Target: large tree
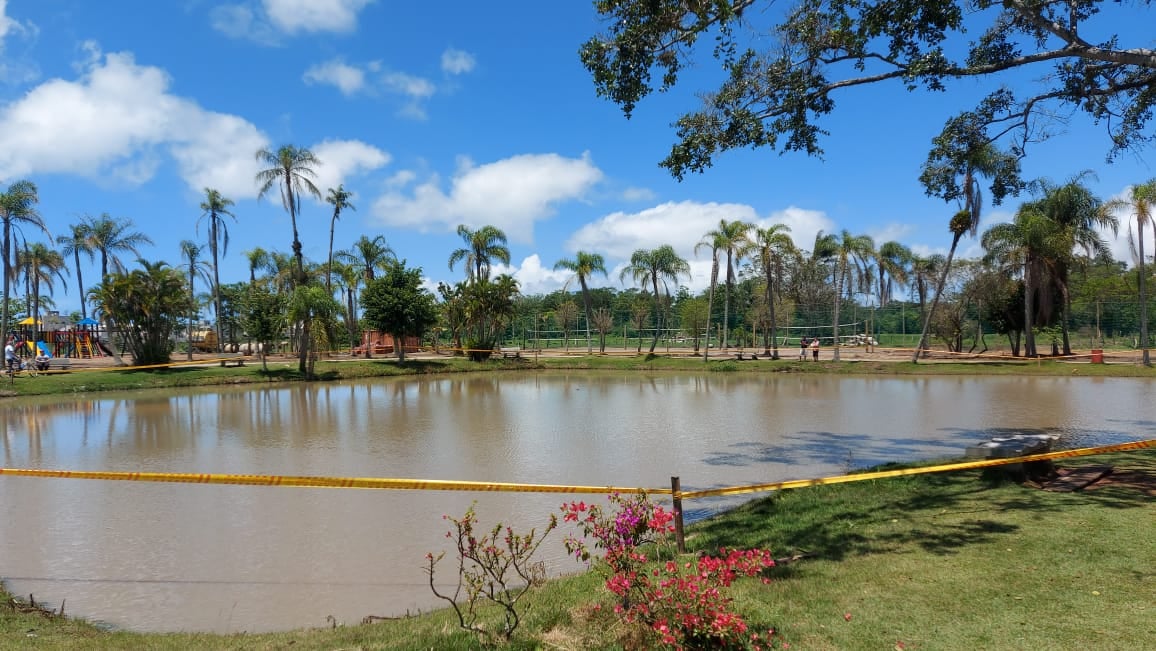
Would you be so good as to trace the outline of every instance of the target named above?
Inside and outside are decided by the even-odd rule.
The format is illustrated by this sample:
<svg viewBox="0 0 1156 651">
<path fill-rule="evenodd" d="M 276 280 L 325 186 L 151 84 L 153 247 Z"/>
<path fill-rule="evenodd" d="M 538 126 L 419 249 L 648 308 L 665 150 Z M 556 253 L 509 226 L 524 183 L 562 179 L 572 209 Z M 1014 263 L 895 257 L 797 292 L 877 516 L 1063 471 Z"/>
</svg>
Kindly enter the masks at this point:
<svg viewBox="0 0 1156 651">
<path fill-rule="evenodd" d="M 1103 213 L 1125 212 L 1129 221 L 1129 240 L 1133 247 L 1134 259 L 1138 272 L 1138 289 L 1140 313 L 1140 344 L 1142 352 L 1142 361 L 1145 366 L 1151 366 L 1149 350 L 1147 300 L 1144 243 L 1144 227 L 1156 225 L 1156 177 L 1144 183 L 1133 185 L 1130 189 L 1127 197 L 1107 202 L 1102 208 Z M 1134 219 L 1136 226 L 1135 238 L 1132 237 L 1131 223 Z"/>
<path fill-rule="evenodd" d="M 109 273 L 110 267 L 118 273 L 123 273 L 127 270 L 118 253 L 131 253 L 139 258 L 141 246 L 154 244 L 149 236 L 134 229 L 133 220 L 126 218 L 115 218 L 105 213 L 97 217 L 87 217 L 88 245 L 100 258 L 102 282 Z"/>
<path fill-rule="evenodd" d="M 353 194 L 343 189 L 343 185 L 339 185 L 336 189 L 329 187 L 325 201 L 333 206 L 333 213 L 331 219 L 326 278 L 326 288 L 330 290 L 332 285 L 333 261 L 333 244 L 336 220 L 338 221 L 343 210 L 356 210 L 356 207 L 349 201 Z"/>
<path fill-rule="evenodd" d="M 192 310 L 193 299 L 182 273 L 161 262 L 151 262 L 141 259 L 139 263 L 141 268 L 128 273 L 106 275 L 101 283 L 90 290 L 90 295 L 99 313 L 119 326 L 126 345 L 132 354 L 135 366 L 169 363 L 173 344 L 172 335 L 182 318 Z"/>
<path fill-rule="evenodd" d="M 908 90 L 945 91 L 957 83 L 970 89 L 986 83 L 991 90 L 971 109 L 988 141 L 1005 138 L 1009 152 L 1021 156 L 1028 144 L 1048 134 L 1047 121 L 1079 110 L 1107 130 L 1111 156 L 1154 139 L 1149 122 L 1156 99 L 1156 54 L 1144 35 L 1130 45 L 1109 31 L 1114 27 L 1150 23 L 1153 4 L 1079 0 L 1069 2 L 928 0 L 922 2 L 806 0 L 785 8 L 769 0 L 713 0 L 694 2 L 639 0 L 599 0 L 594 7 L 606 19 L 607 31 L 588 40 L 579 51 L 600 95 L 620 105 L 627 115 L 652 91 L 673 88 L 686 65 L 697 56 L 699 69 L 708 48 L 724 69 L 720 87 L 700 94 L 703 106 L 677 119 L 677 142 L 662 164 L 676 177 L 705 170 L 721 151 L 756 147 L 821 155 L 822 118 L 836 109 L 835 96 L 861 86 L 900 84 Z M 1014 90 L 1005 86 L 1008 71 L 1019 71 L 1024 87 Z M 960 125 L 948 119 L 945 133 Z"/>
<path fill-rule="evenodd" d="M 229 208 L 234 204 L 232 200 L 221 195 L 219 191 L 211 188 L 204 188 L 205 197 L 200 206 L 202 214 L 198 222 L 198 229 L 201 220 L 208 220 L 208 245 L 212 261 L 212 292 L 214 304 L 214 311 L 217 316 L 216 323 L 217 345 L 219 353 L 224 342 L 220 315 L 222 314 L 219 269 L 220 257 L 226 255 L 229 242 L 229 236 L 225 216 L 237 220 Z"/>
<path fill-rule="evenodd" d="M 668 282 L 677 282 L 681 276 L 690 276 L 690 268 L 688 263 L 676 253 L 671 245 L 663 245 L 653 249 L 638 249 L 633 252 L 629 264 L 620 272 L 620 280 L 630 276 L 643 290 L 649 288 L 653 291 L 655 328 L 649 352 L 653 353 L 657 345 L 660 329 L 662 309 L 660 283 L 666 291 L 666 297 L 670 295 Z"/>
<path fill-rule="evenodd" d="M 751 224 L 737 220 L 729 221 L 722 219 L 714 230 L 707 233 L 704 237 L 704 241 L 709 241 L 713 243 L 716 255 L 726 255 L 726 273 L 724 289 L 724 309 L 721 348 L 728 349 L 728 335 L 730 328 L 730 318 L 731 291 L 735 278 L 735 266 L 755 247 L 749 236 L 750 231 L 755 227 Z"/>
<path fill-rule="evenodd" d="M 29 304 L 30 315 L 33 320 L 33 339 L 40 341 L 40 310 L 42 298 L 41 288 L 45 287 L 50 297 L 54 293 L 54 278 L 59 279 L 67 290 L 67 285 L 63 275 L 66 267 L 64 259 L 60 252 L 48 248 L 44 243 L 34 242 L 27 245 L 19 254 L 19 264 L 31 289 Z"/>
<path fill-rule="evenodd" d="M 603 277 L 607 275 L 604 258 L 599 254 L 577 251 L 574 258 L 560 260 L 554 264 L 554 270 L 567 270 L 573 272 L 573 278 L 577 279 L 582 293 L 587 324 L 587 353 L 592 353 L 592 344 L 590 334 L 590 325 L 592 321 L 592 304 L 587 280 L 595 273 L 601 273 Z"/>
<path fill-rule="evenodd" d="M 764 294 L 763 299 L 766 305 L 769 328 L 764 328 L 765 332 L 769 330 L 770 336 L 769 348 L 764 340 L 764 354 L 771 354 L 774 360 L 780 359 L 777 333 L 776 302 L 787 266 L 787 262 L 790 257 L 797 255 L 797 250 L 789 235 L 790 227 L 784 224 L 773 224 L 764 228 L 756 228 L 753 253 L 756 267 L 762 273 L 764 284 Z"/>
<path fill-rule="evenodd" d="M 197 277 L 208 278 L 212 282 L 206 262 L 200 259 L 204 246 L 190 240 L 182 240 L 179 244 L 182 259 L 187 266 L 187 278 L 190 294 L 196 297 L 195 282 Z M 197 319 L 196 300 L 189 303 L 192 308 L 188 314 L 187 333 L 187 361 L 193 361 L 193 329 Z M 218 324 L 220 311 L 217 307 Z M 220 334 L 218 329 L 218 343 L 220 340 Z"/>
<path fill-rule="evenodd" d="M 489 278 L 492 262 L 496 260 L 505 264 L 510 264 L 510 253 L 506 245 L 507 237 L 503 231 L 493 226 L 488 225 L 472 230 L 464 225 L 459 225 L 456 232 L 465 241 L 466 247 L 453 251 L 449 259 L 449 267 L 451 271 L 457 263 L 464 261 L 468 280 L 473 284 Z"/>
<path fill-rule="evenodd" d="M 87 306 L 82 271 L 80 264 L 80 257 L 82 253 L 86 254 L 91 262 L 93 258 L 93 252 L 89 240 L 89 224 L 83 220 L 79 223 L 70 225 L 70 233 L 66 235 L 61 235 L 56 238 L 56 244 L 60 246 L 62 255 L 72 257 L 77 281 L 81 307 L 81 319 L 87 319 Z"/>
<path fill-rule="evenodd" d="M 12 249 L 13 244 L 12 231 L 14 227 L 18 228 L 22 224 L 32 225 L 47 233 L 47 229 L 36 207 L 39 197 L 36 185 L 32 181 L 22 180 L 12 183 L 4 193 L 0 194 L 0 219 L 3 223 L 3 304 L 0 308 L 0 338 L 6 339 L 9 332 L 9 303 L 15 258 Z"/>
<path fill-rule="evenodd" d="M 392 262 L 396 261 L 395 253 L 381 234 L 371 238 L 362 234 L 355 243 L 351 251 L 340 251 L 335 255 L 338 259 L 347 263 L 367 284 L 375 279 L 377 272 L 386 270 Z M 356 304 L 356 294 L 359 284 L 355 283 L 351 287 L 350 304 Z M 365 342 L 365 356 L 368 360 L 372 355 L 372 346 Z"/>
<path fill-rule="evenodd" d="M 438 311 L 434 296 L 422 287 L 422 268 L 406 268 L 405 261 L 391 261 L 381 277 L 368 283 L 361 297 L 365 320 L 374 328 L 392 335 L 399 362 L 405 362 L 405 350 L 407 338 L 414 337 L 421 338 L 438 320 Z"/>
<path fill-rule="evenodd" d="M 295 262 L 293 289 L 303 286 L 307 279 L 297 224 L 297 218 L 300 212 L 301 195 L 306 192 L 320 199 L 321 194 L 312 179 L 316 177 L 316 167 L 322 163 L 309 149 L 296 147 L 292 145 L 283 145 L 275 151 L 264 149 L 256 151 L 256 160 L 268 167 L 257 173 L 255 179 L 258 185 L 258 199 L 263 198 L 275 185 L 279 188 L 283 206 L 290 215 L 293 239 L 292 252 Z M 313 321 L 318 320 L 311 318 L 301 322 L 299 346 L 299 372 L 310 378 L 313 365 L 308 361 L 311 341 L 310 329 Z M 307 315 L 312 314 L 307 306 L 313 303 L 309 293 L 292 297 L 290 304 L 299 308 L 296 312 Z"/>
<path fill-rule="evenodd" d="M 290 214 L 293 239 L 292 244 L 292 251 L 296 264 L 295 285 L 305 282 L 305 274 L 302 250 L 297 224 L 300 208 L 301 194 L 308 193 L 319 199 L 322 195 L 312 180 L 316 177 L 316 167 L 322 164 L 308 148 L 298 148 L 292 145 L 283 145 L 276 150 L 262 149 L 256 152 L 256 160 L 267 167 L 257 173 L 255 179 L 258 186 L 258 199 L 263 198 L 275 185 L 279 188 L 284 209 Z"/>
<path fill-rule="evenodd" d="M 831 260 L 834 266 L 835 295 L 834 299 L 832 332 L 833 360 L 840 361 L 840 307 L 845 292 L 850 297 L 858 290 L 870 287 L 870 278 L 868 274 L 869 263 L 874 253 L 874 244 L 872 239 L 865 235 L 853 235 L 845 228 L 840 235 L 819 233 L 816 239 L 814 254 Z"/>
</svg>

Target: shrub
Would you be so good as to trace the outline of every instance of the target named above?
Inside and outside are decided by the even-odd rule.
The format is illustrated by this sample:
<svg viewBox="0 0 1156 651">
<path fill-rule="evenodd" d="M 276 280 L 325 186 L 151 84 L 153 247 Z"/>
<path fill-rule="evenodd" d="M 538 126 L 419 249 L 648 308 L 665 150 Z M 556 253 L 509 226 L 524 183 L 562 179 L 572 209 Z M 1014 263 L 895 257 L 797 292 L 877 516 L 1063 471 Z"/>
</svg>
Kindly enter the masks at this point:
<svg viewBox="0 0 1156 651">
<path fill-rule="evenodd" d="M 732 600 L 723 593 L 738 577 L 754 577 L 775 564 L 768 550 L 720 550 L 718 556 L 702 555 L 690 561 L 673 553 L 674 514 L 651 502 L 645 494 L 628 497 L 615 493 L 609 496 L 610 508 L 583 502 L 571 502 L 562 506 L 565 521 L 577 523 L 580 535 L 568 535 L 564 541 L 567 551 L 604 574 L 606 587 L 618 599 L 614 611 L 625 623 L 641 625 L 648 633 L 650 643 L 678 649 L 733 649 L 760 648 L 763 641 L 731 607 Z M 594 550 L 602 550 L 600 559 L 588 544 L 592 540 Z"/>
</svg>

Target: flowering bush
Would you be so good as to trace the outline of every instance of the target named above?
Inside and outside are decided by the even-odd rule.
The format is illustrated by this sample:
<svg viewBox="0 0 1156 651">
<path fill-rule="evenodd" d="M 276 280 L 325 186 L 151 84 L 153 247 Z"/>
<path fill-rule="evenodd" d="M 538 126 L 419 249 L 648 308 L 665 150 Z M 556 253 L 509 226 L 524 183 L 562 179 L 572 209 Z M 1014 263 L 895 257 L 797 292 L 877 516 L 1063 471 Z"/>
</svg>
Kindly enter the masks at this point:
<svg viewBox="0 0 1156 651">
<path fill-rule="evenodd" d="M 673 552 L 674 514 L 651 502 L 645 494 L 626 497 L 615 493 L 609 496 L 610 509 L 595 503 L 571 502 L 562 506 L 564 521 L 577 523 L 580 535 L 569 534 L 563 541 L 568 552 L 604 573 L 607 589 L 619 599 L 614 611 L 627 623 L 640 624 L 650 631 L 652 641 L 676 649 L 769 649 L 773 630 L 764 637 L 749 629 L 742 617 L 731 610 L 732 600 L 723 593 L 738 577 L 755 577 L 775 564 L 769 550 L 720 550 L 718 556 L 702 555 L 692 560 L 680 560 Z M 591 550 L 588 541 L 602 553 L 601 562 Z"/>
<path fill-rule="evenodd" d="M 486 636 L 491 632 L 478 623 L 477 606 L 484 601 L 499 605 L 504 615 L 504 625 L 499 634 L 508 641 L 521 621 L 517 603 L 525 593 L 544 582 L 546 574 L 542 563 L 532 561 L 532 557 L 545 538 L 557 525 L 556 517 L 552 514 L 544 531 L 538 536 L 533 528 L 528 534 L 518 535 L 510 528 L 498 523 L 487 533 L 477 536 L 473 530 L 478 521 L 472 504 L 461 519 L 448 516 L 442 516 L 453 525 L 453 530 L 447 532 L 446 537 L 455 541 L 457 564 L 458 583 L 452 595 L 440 593 L 434 582 L 435 569 L 446 553 L 437 554 L 427 553 L 425 570 L 428 575 L 430 588 L 436 596 L 450 603 L 462 628 Z"/>
</svg>

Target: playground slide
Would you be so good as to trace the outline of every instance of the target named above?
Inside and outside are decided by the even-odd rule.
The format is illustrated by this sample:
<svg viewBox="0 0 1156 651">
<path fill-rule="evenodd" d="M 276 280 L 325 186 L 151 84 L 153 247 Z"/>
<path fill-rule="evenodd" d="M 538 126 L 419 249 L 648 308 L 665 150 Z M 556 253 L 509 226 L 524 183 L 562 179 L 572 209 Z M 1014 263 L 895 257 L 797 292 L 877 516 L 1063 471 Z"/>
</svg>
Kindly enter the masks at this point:
<svg viewBox="0 0 1156 651">
<path fill-rule="evenodd" d="M 38 351 L 38 353 L 50 358 L 53 356 L 49 350 L 48 345 L 42 341 L 38 341 L 35 345 Z"/>
</svg>

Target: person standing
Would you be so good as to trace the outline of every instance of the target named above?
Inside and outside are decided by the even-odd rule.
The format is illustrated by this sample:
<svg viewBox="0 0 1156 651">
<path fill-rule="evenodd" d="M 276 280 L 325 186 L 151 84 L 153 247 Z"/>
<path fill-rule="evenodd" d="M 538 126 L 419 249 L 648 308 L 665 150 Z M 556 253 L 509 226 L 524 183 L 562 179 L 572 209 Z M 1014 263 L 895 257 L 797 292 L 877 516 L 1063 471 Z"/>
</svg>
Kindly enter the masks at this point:
<svg viewBox="0 0 1156 651">
<path fill-rule="evenodd" d="M 812 355 L 812 360 L 817 362 L 819 358 L 819 338 L 817 337 L 812 340 L 810 344 L 810 348 Z"/>
<path fill-rule="evenodd" d="M 800 339 L 799 361 L 806 361 L 807 357 L 807 352 L 809 344 L 809 339 L 805 336 Z"/>
<path fill-rule="evenodd" d="M 18 366 L 18 360 L 16 355 L 14 341 L 15 341 L 14 337 L 10 336 L 7 341 L 4 350 L 5 365 L 10 369 L 16 369 Z"/>
</svg>

